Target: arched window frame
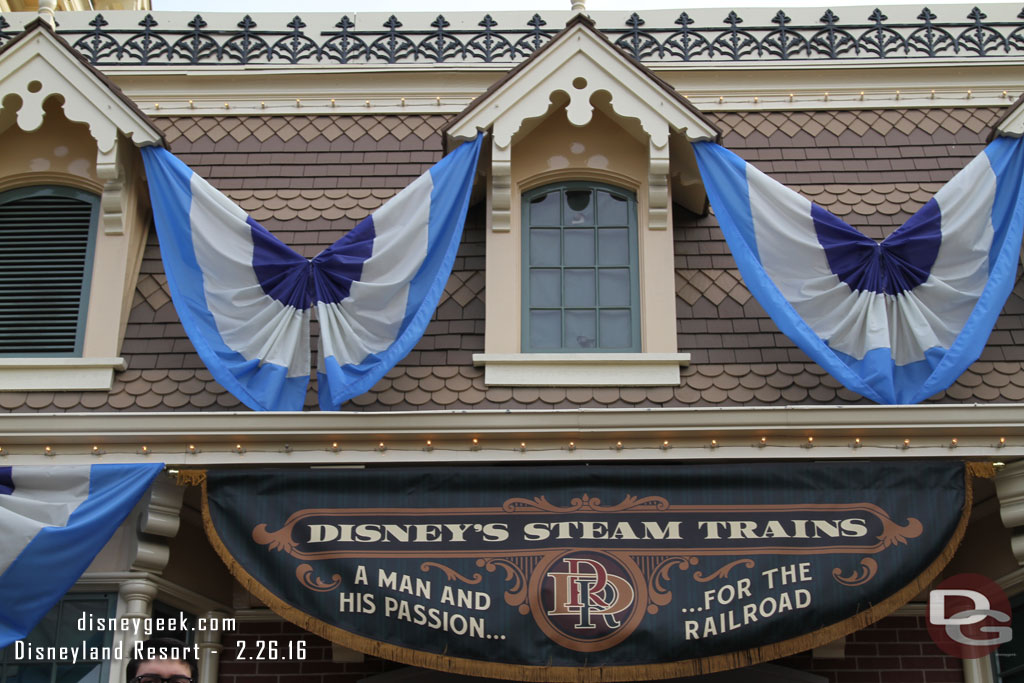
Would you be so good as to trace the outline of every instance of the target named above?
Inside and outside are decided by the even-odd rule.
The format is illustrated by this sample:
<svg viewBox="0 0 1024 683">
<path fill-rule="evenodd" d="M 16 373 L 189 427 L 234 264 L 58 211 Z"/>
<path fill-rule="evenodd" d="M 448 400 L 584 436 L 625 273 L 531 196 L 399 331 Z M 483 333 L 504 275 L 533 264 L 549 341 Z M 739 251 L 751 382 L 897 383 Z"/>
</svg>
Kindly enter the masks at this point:
<svg viewBox="0 0 1024 683">
<path fill-rule="evenodd" d="M 562 181 L 536 187 L 522 194 L 522 350 L 531 353 L 558 352 L 591 353 L 613 352 L 618 353 L 636 353 L 642 350 L 639 284 L 639 249 L 636 194 L 628 189 L 605 183 L 588 181 Z M 574 191 L 605 192 L 626 201 L 624 225 L 603 220 L 597 200 L 590 203 L 590 223 L 573 228 L 565 216 L 568 200 L 562 200 L 566 193 Z M 560 342 L 557 346 L 537 344 L 532 335 L 534 331 L 531 322 L 534 312 L 556 310 L 560 311 Z M 559 269 L 560 305 L 534 305 L 536 297 L 531 296 L 535 272 Z M 629 311 L 629 343 L 615 345 L 604 340 L 602 311 Z M 575 343 L 568 339 L 569 332 L 566 314 L 570 311 L 582 312 L 594 310 L 593 337 L 593 344 Z M 535 199 L 557 191 L 560 195 L 558 224 L 534 225 L 529 207 Z M 607 296 L 602 296 L 601 270 L 628 270 L 628 301 L 609 302 Z M 627 259 L 613 263 L 601 257 L 601 231 L 620 230 L 626 228 Z M 594 271 L 592 306 L 586 301 L 570 301 L 567 295 L 571 286 L 567 281 L 567 271 L 590 270 Z M 575 262 L 568 262 L 567 232 L 590 228 L 593 232 L 591 244 L 592 256 Z M 533 248 L 535 231 L 549 232 L 558 229 L 558 262 L 534 263 L 534 258 L 542 255 L 546 247 Z"/>
<path fill-rule="evenodd" d="M 54 33 L 54 29 L 43 20 L 34 20 L 0 50 L 0 91 L 13 95 L 0 103 L 0 133 L 15 135 L 57 135 L 78 145 L 86 165 L 74 170 L 60 168 L 64 160 L 59 155 L 45 154 L 46 146 L 23 146 L 18 154 L 5 149 L 5 169 L 0 175 L 0 189 L 7 190 L 50 183 L 93 189 L 100 197 L 85 324 L 79 353 L 72 356 L 0 355 L 0 391 L 110 391 L 115 371 L 125 369 L 126 364 L 120 353 L 148 232 L 149 210 L 139 146 L 167 144 L 158 128 L 138 107 Z M 40 157 L 54 166 L 45 171 L 24 163 Z M 53 105 L 59 105 L 59 116 Z"/>
</svg>

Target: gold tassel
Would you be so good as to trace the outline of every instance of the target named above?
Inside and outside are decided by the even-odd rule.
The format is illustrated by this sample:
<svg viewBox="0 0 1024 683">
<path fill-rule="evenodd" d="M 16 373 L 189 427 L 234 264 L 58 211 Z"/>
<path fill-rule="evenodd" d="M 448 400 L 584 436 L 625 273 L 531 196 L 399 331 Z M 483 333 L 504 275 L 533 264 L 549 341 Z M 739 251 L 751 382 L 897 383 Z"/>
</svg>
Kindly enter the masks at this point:
<svg viewBox="0 0 1024 683">
<path fill-rule="evenodd" d="M 989 462 L 972 462 L 974 461 L 965 463 L 968 473 L 974 477 L 990 479 L 996 477 L 996 472 L 993 463 Z"/>
</svg>

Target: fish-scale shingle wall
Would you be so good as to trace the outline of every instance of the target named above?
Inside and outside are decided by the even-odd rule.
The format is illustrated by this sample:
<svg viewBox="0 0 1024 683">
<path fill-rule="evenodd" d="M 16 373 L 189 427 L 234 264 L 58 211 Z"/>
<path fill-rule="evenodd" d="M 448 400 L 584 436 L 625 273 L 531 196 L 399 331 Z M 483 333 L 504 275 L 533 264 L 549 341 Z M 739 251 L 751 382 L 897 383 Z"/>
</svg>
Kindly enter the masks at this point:
<svg viewBox="0 0 1024 683">
<path fill-rule="evenodd" d="M 674 214 L 678 348 L 694 358 L 677 387 L 486 387 L 482 369 L 472 366 L 471 354 L 483 351 L 485 218 L 482 205 L 472 207 L 454 268 L 432 323 L 415 349 L 370 391 L 345 405 L 346 410 L 517 409 L 716 406 L 861 403 L 865 400 L 843 388 L 782 335 L 744 285 L 713 216 L 696 217 L 677 207 Z M 174 152 L 293 248 L 309 258 L 325 248 L 440 158 L 442 116 L 362 116 L 171 117 L 159 119 Z M 891 110 L 725 113 L 711 115 L 724 131 L 724 145 L 874 238 L 883 238 L 926 202 L 935 191 L 981 149 L 999 108 Z M 167 410 L 236 410 L 243 407 L 203 369 L 173 310 L 154 233 L 145 254 L 123 349 L 129 368 L 117 374 L 111 392 L 0 393 L 0 411 Z M 944 402 L 1019 401 L 1024 396 L 1024 279 L 1019 279 L 982 357 L 951 387 L 930 400 Z M 307 398 L 307 408 L 316 408 L 314 379 Z"/>
</svg>

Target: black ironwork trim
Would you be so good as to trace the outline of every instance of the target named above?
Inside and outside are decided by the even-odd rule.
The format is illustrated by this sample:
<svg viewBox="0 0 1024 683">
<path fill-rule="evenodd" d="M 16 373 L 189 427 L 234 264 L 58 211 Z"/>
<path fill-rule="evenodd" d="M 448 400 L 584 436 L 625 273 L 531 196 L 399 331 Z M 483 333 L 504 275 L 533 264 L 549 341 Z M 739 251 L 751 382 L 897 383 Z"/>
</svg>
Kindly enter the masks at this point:
<svg viewBox="0 0 1024 683">
<path fill-rule="evenodd" d="M 247 14 L 232 30 L 211 29 L 199 13 L 183 28 L 164 28 L 148 13 L 135 29 L 112 28 L 102 14 L 97 14 L 87 30 L 58 28 L 58 32 L 95 66 L 121 65 L 300 64 L 323 62 L 340 64 L 467 63 L 512 63 L 520 61 L 550 40 L 555 33 L 537 13 L 522 27 L 500 27 L 491 14 L 485 14 L 476 29 L 453 29 L 443 15 L 438 15 L 429 29 L 406 29 L 395 15 L 379 27 L 359 28 L 345 15 L 329 30 L 306 34 L 307 25 L 296 15 L 281 29 L 261 27 Z M 729 11 L 720 26 L 693 27 L 694 21 L 685 11 L 674 21 L 675 27 L 650 27 L 634 12 L 621 28 L 601 28 L 607 37 L 630 56 L 645 62 L 878 60 L 1015 56 L 1024 55 L 1024 21 L 987 22 L 987 15 L 975 7 L 961 22 L 938 22 L 935 14 L 925 6 L 914 22 L 892 22 L 877 8 L 861 23 L 840 24 L 840 17 L 829 8 L 815 25 L 794 25 L 785 12 L 779 11 L 768 26 L 746 26 L 736 11 Z M 0 47 L 18 34 L 0 15 Z M 1024 8 L 1016 19 L 1024 20 Z"/>
</svg>

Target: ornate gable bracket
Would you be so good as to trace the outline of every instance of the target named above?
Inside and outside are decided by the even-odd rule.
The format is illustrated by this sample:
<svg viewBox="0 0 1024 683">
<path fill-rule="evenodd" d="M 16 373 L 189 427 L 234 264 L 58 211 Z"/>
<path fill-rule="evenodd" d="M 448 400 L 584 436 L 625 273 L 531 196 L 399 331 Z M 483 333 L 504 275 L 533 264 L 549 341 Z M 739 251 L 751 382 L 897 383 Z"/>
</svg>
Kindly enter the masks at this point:
<svg viewBox="0 0 1024 683">
<path fill-rule="evenodd" d="M 13 117 L 7 119 L 26 132 L 37 130 L 43 123 L 45 115 L 44 104 L 48 98 L 56 96 L 62 100 L 63 113 L 68 120 L 86 124 L 97 145 L 96 169 L 98 178 L 103 182 L 102 221 L 106 234 L 124 234 L 122 192 L 125 177 L 124 154 L 119 152 L 119 140 L 131 140 L 136 146 L 163 145 L 162 134 L 143 113 L 101 74 L 83 60 L 45 21 L 37 20 L 26 26 L 24 33 L 0 50 L 0 92 L 5 93 L 2 106 L 16 108 Z"/>
<path fill-rule="evenodd" d="M 996 123 L 993 129 L 991 137 L 997 136 L 1002 136 L 1018 138 L 1024 136 L 1024 95 L 1022 95 L 1003 115 Z"/>
<path fill-rule="evenodd" d="M 608 41 L 585 16 L 577 15 L 560 34 L 493 86 L 450 124 L 445 132 L 450 142 L 471 139 L 481 129 L 492 133 L 491 165 L 489 190 L 491 230 L 509 231 L 511 196 L 511 147 L 548 116 L 564 107 L 569 123 L 584 127 L 592 120 L 594 109 L 599 108 L 616 117 L 628 133 L 650 149 L 649 205 L 650 229 L 667 229 L 670 212 L 669 171 L 670 141 L 679 138 L 686 142 L 717 139 L 720 133 L 714 125 L 670 86 Z"/>
<path fill-rule="evenodd" d="M 147 233 L 148 203 L 138 146 L 165 144 L 159 129 L 121 91 L 58 36 L 47 22 L 39 19 L 29 23 L 22 34 L 0 48 L 0 132 L 19 129 L 25 133 L 39 132 L 59 100 L 61 114 L 66 121 L 82 124 L 96 144 L 95 172 L 75 173 L 67 182 L 101 194 L 99 223 L 95 241 L 86 325 L 80 358 L 60 359 L 61 363 L 34 357 L 7 359 L 0 369 L 0 390 L 105 390 L 111 387 L 114 371 L 124 366 L 119 354 Z M 29 170 L 1 180 L 11 186 L 38 184 L 45 181 Z"/>
<path fill-rule="evenodd" d="M 118 132 L 139 146 L 163 144 L 161 133 L 140 110 L 101 74 L 88 64 L 42 20 L 36 20 L 27 25 L 23 33 L 0 50 L 0 92 L 5 93 L 5 101 L 13 94 L 21 100 L 15 119 L 18 126 L 26 132 L 35 130 L 42 124 L 44 115 L 43 102 L 54 94 L 62 98 L 64 113 L 69 120 L 86 124 L 97 143 L 99 154 L 98 163 L 115 159 Z"/>
</svg>

